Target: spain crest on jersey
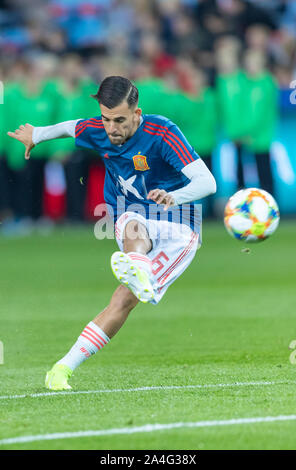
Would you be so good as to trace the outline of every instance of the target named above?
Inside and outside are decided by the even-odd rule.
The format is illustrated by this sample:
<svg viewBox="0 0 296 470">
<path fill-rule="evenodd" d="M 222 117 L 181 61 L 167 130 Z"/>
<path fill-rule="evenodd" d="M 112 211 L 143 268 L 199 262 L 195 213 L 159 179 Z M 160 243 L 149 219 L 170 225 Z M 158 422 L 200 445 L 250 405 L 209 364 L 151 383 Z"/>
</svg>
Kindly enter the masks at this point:
<svg viewBox="0 0 296 470">
<path fill-rule="evenodd" d="M 133 156 L 133 159 L 135 170 L 144 171 L 148 170 L 150 169 L 148 165 L 146 156 L 141 155 L 139 151 L 138 155 Z"/>
</svg>

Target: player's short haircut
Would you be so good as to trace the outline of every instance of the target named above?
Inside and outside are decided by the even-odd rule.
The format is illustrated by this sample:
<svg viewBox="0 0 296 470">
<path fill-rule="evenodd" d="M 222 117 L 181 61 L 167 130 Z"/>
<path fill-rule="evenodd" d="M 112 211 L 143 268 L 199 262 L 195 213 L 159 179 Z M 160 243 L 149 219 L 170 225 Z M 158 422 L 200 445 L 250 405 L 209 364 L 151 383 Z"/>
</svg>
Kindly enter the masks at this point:
<svg viewBox="0 0 296 470">
<path fill-rule="evenodd" d="M 138 89 L 132 83 L 129 79 L 119 76 L 109 76 L 104 79 L 101 84 L 96 95 L 90 95 L 100 103 L 110 109 L 111 109 L 119 105 L 126 100 L 128 104 L 129 108 L 133 107 L 137 105 L 139 96 Z"/>
</svg>

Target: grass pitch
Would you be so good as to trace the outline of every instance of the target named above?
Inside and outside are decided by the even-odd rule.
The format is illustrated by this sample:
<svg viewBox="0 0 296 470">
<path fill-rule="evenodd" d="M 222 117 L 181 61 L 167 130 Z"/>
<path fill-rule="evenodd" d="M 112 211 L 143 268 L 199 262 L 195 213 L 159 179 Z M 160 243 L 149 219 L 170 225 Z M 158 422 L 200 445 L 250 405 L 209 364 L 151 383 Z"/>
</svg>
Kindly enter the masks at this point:
<svg viewBox="0 0 296 470">
<path fill-rule="evenodd" d="M 0 449 L 276 449 L 295 449 L 296 422 L 294 418 L 296 403 L 296 364 L 291 364 L 289 345 L 296 337 L 296 257 L 295 253 L 296 221 L 282 221 L 274 237 L 260 244 L 247 246 L 252 252 L 241 251 L 246 245 L 230 238 L 221 223 L 203 222 L 203 245 L 192 264 L 167 292 L 158 306 L 139 304 L 131 314 L 127 322 L 106 348 L 90 359 L 74 372 L 70 382 L 74 391 L 91 393 L 49 394 L 44 386 L 45 374 L 57 360 L 67 352 L 88 322 L 107 304 L 117 284 L 110 268 L 110 255 L 118 248 L 114 240 L 96 241 L 91 227 L 74 231 L 60 228 L 47 238 L 37 234 L 25 239 L 0 239 L 1 265 L 0 281 L 1 295 L 0 338 L 4 345 L 4 364 L 0 366 Z M 250 418 L 280 417 L 293 417 L 287 421 L 250 422 Z M 38 439 L 22 442 L 8 443 L 6 439 L 38 435 Z M 102 431 L 99 435 L 67 436 L 63 434 L 82 431 Z M 43 435 L 61 433 L 54 439 L 46 440 Z M 209 422 L 213 423 L 189 427 L 185 424 Z M 142 426 L 151 425 L 144 433 Z"/>
</svg>

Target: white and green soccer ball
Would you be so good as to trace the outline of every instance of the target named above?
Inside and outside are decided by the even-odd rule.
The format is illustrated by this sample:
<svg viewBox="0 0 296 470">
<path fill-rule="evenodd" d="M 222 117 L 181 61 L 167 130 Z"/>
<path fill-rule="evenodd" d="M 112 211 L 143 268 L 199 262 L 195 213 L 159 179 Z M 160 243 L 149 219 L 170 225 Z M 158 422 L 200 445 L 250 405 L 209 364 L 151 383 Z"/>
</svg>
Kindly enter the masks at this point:
<svg viewBox="0 0 296 470">
<path fill-rule="evenodd" d="M 275 199 L 267 192 L 261 189 L 255 188 L 247 188 L 236 192 L 227 202 L 224 213 L 224 222 L 226 229 L 231 236 L 239 240 L 246 242 L 256 242 L 264 240 L 272 235 L 278 227 L 280 218 L 279 209 Z"/>
</svg>

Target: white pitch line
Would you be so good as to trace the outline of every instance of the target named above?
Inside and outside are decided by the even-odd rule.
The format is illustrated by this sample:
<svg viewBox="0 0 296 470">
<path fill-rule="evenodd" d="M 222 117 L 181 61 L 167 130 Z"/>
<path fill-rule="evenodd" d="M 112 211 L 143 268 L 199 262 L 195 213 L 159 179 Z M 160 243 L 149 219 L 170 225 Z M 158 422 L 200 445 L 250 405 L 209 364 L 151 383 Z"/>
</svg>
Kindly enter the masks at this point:
<svg viewBox="0 0 296 470">
<path fill-rule="evenodd" d="M 36 393 L 31 394 L 9 395 L 0 396 L 0 400 L 43 397 L 56 396 L 74 395 L 89 394 L 112 393 L 137 392 L 146 391 L 152 391 L 181 390 L 200 389 L 215 388 L 237 387 L 254 386 L 262 386 L 287 384 L 296 384 L 296 381 L 260 381 L 256 382 L 239 382 L 229 383 L 207 384 L 190 385 L 172 386 L 151 386 L 131 388 L 107 389 L 94 390 L 68 391 L 63 391 Z"/>
<path fill-rule="evenodd" d="M 148 424 L 143 426 L 107 429 L 103 430 L 94 430 L 71 432 L 57 433 L 38 435 L 18 436 L 20 437 L 9 438 L 0 440 L 0 445 L 7 445 L 40 441 L 66 439 L 73 438 L 94 437 L 124 434 L 125 435 L 139 433 L 146 433 L 158 431 L 169 430 L 184 428 L 199 428 L 220 426 L 249 424 L 266 423 L 281 421 L 292 421 L 296 420 L 296 415 L 278 415 L 280 416 L 257 417 L 207 421 L 170 423 L 166 424 Z"/>
</svg>

